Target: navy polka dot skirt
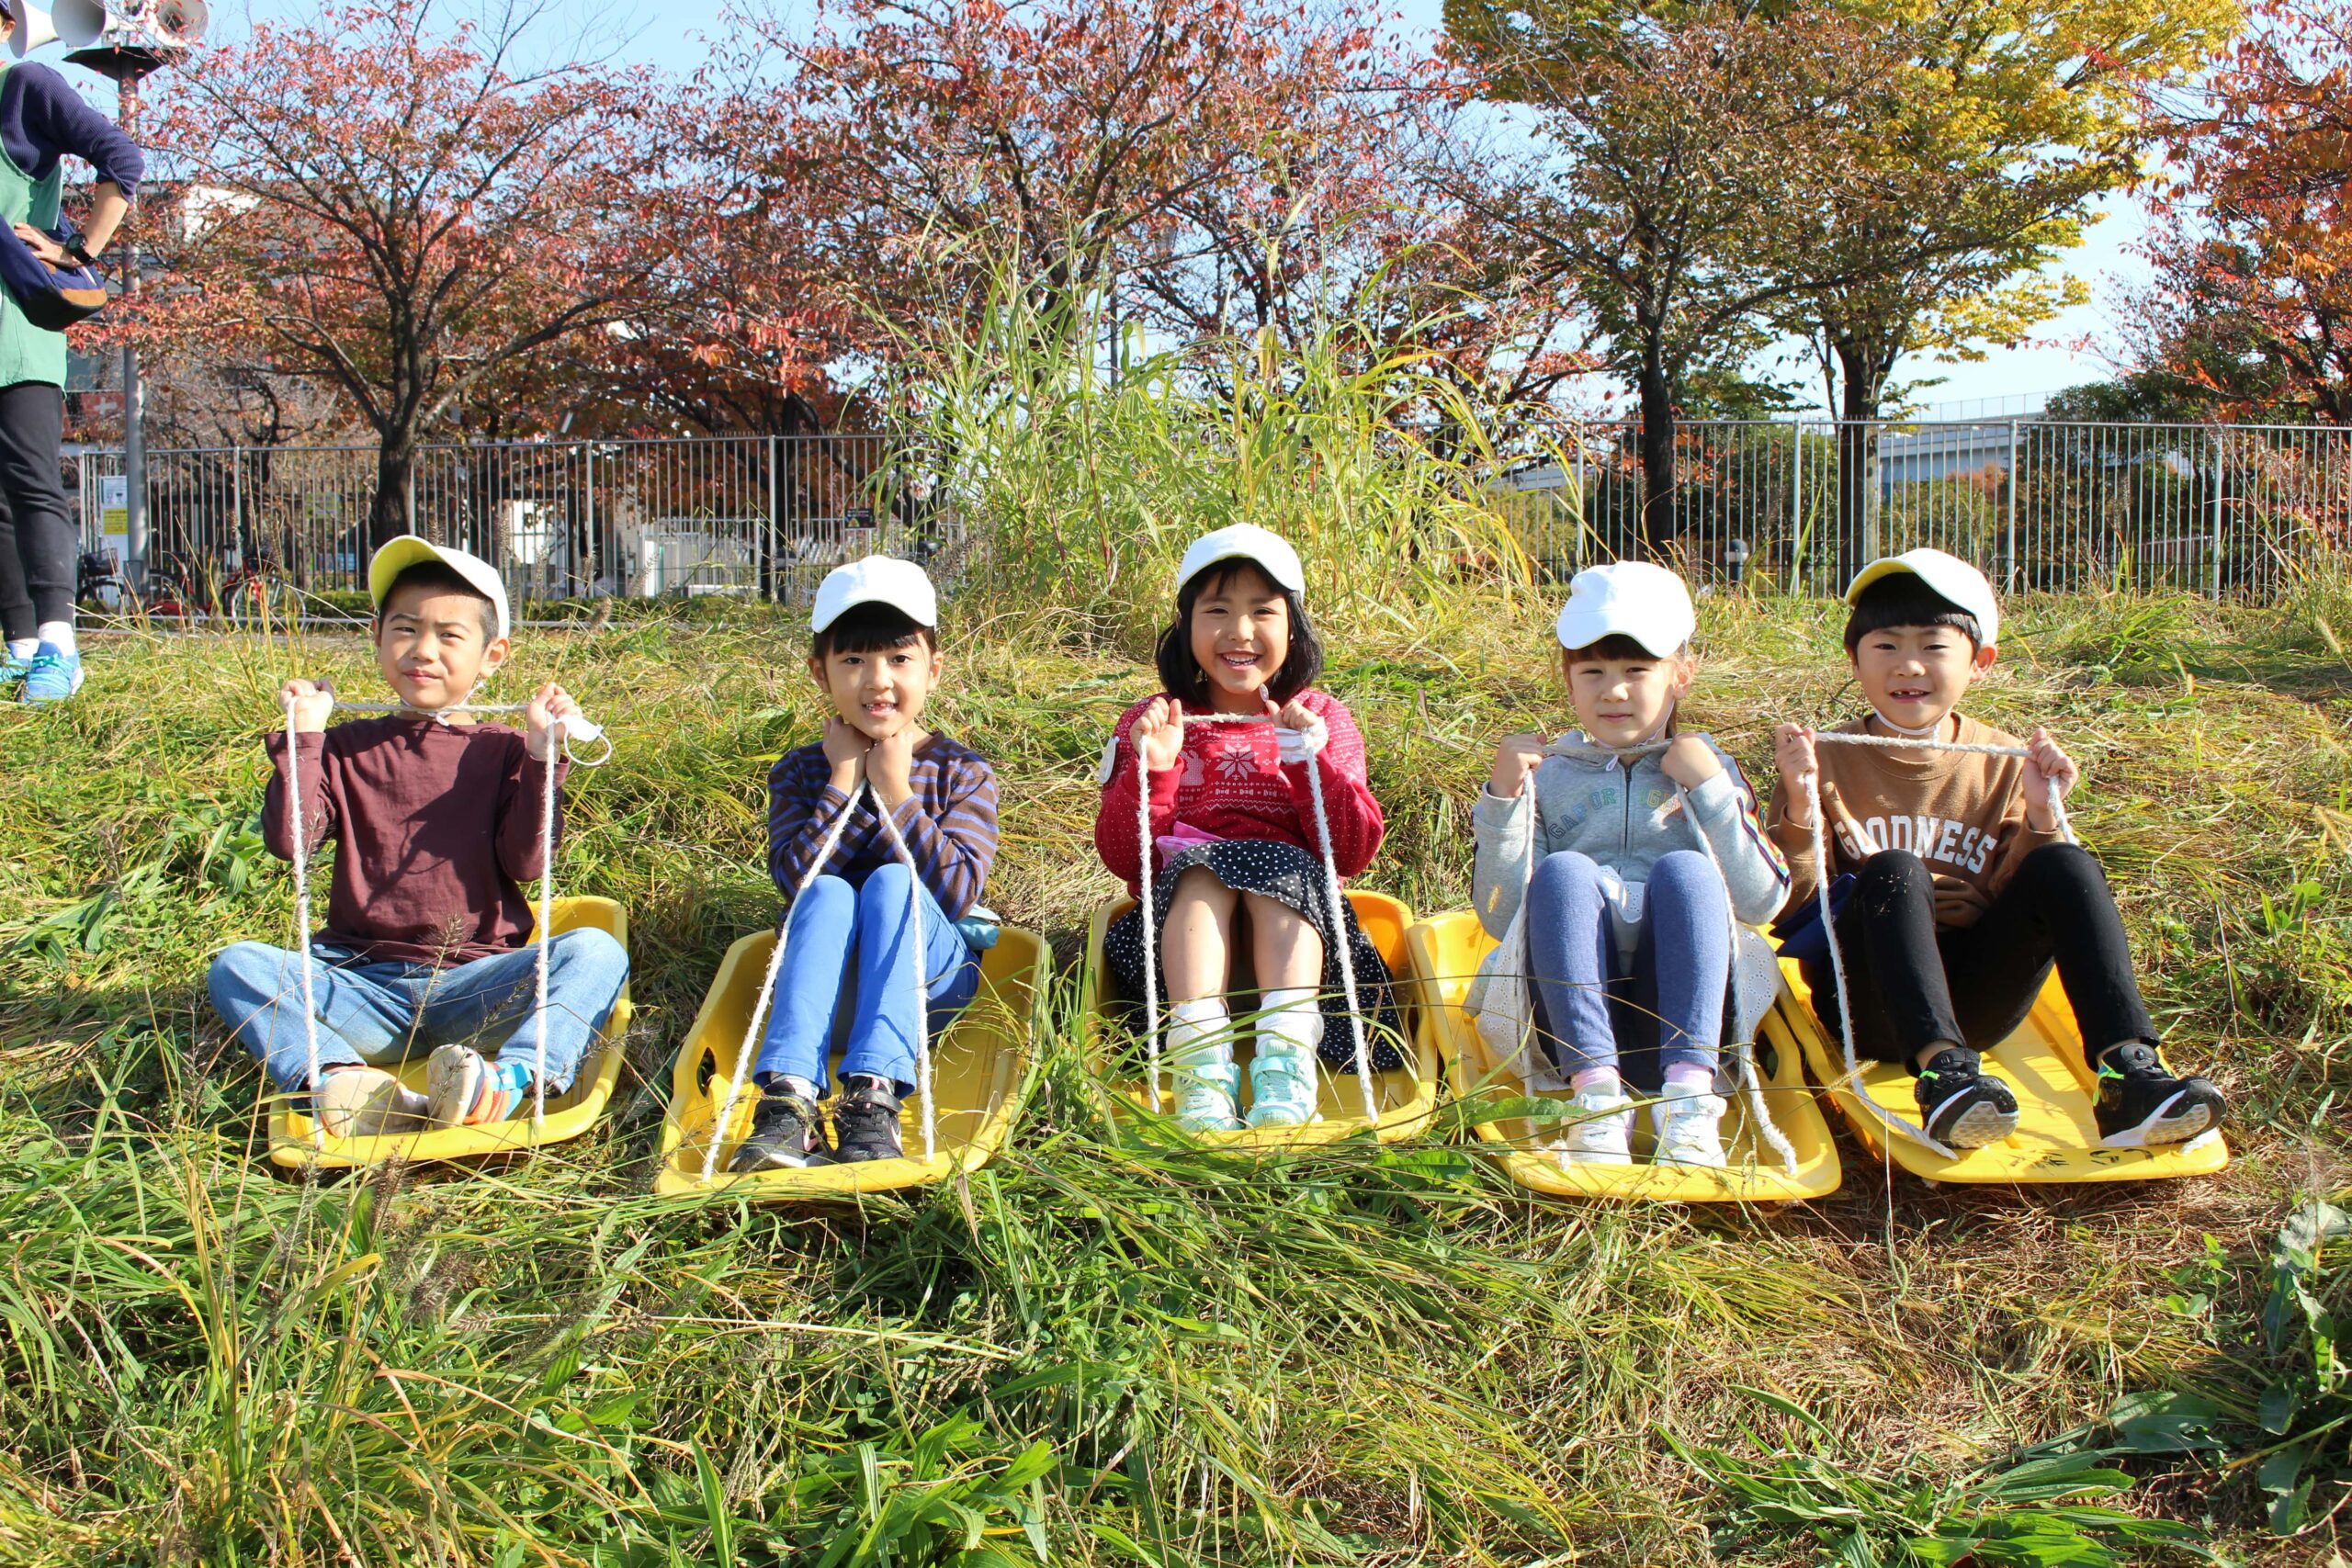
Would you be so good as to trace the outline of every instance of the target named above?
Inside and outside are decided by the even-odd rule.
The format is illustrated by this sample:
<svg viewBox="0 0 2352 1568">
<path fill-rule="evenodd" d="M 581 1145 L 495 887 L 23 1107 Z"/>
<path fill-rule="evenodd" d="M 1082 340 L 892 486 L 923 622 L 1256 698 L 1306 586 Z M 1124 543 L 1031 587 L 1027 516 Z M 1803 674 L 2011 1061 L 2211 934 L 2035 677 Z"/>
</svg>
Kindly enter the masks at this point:
<svg viewBox="0 0 2352 1568">
<path fill-rule="evenodd" d="M 1333 1071 L 1353 1073 L 1354 1049 L 1338 949 L 1330 925 L 1323 866 L 1317 855 L 1294 845 L 1270 840 L 1226 840 L 1189 846 L 1154 873 L 1155 929 L 1163 931 L 1178 879 L 1191 867 L 1204 866 L 1228 888 L 1273 899 L 1303 916 L 1321 935 L 1325 953 L 1319 1001 L 1326 1021 L 1318 1055 Z M 1358 994 L 1365 1008 L 1367 1050 L 1374 1071 L 1393 1070 L 1404 1063 L 1396 1043 L 1402 1033 L 1387 966 L 1343 899 L 1345 929 Z M 1143 942 L 1138 910 L 1132 909 L 1113 922 L 1105 933 L 1104 961 L 1120 996 L 1135 1002 L 1144 996 Z"/>
</svg>

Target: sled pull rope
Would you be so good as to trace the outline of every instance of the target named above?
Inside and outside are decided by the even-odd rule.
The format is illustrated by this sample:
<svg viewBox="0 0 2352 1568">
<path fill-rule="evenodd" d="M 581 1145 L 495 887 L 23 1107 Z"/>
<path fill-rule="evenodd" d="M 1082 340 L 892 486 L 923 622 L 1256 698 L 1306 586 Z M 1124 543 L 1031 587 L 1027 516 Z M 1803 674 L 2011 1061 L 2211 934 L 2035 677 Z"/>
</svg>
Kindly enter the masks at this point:
<svg viewBox="0 0 2352 1568">
<path fill-rule="evenodd" d="M 701 1172 L 706 1184 L 714 1179 L 717 1160 L 763 1035 L 787 942 L 791 910 L 830 863 L 861 801 L 866 799 L 871 785 L 862 776 L 822 837 L 809 866 L 796 886 L 792 900 L 777 928 L 775 940 L 729 1079 L 727 1094 L 712 1125 Z M 920 871 L 893 818 L 876 795 L 872 796 L 875 812 L 910 878 L 910 939 L 914 942 L 917 1020 L 915 1043 L 924 1161 L 935 1158 L 935 1116 L 928 1032 L 928 984 L 922 910 L 923 889 Z"/>
<path fill-rule="evenodd" d="M 1353 1055 L 1368 1124 L 1377 1128 L 1379 1117 L 1345 917 L 1345 908 L 1320 777 L 1319 752 L 1306 762 L 1325 880 L 1328 917 L 1331 921 L 1352 1034 Z M 1151 832 L 1149 769 L 1131 733 L 1128 743 L 1135 753 L 1137 802 L 1139 922 L 1143 942 L 1145 1027 L 1148 1081 L 1152 1107 L 1159 1109 L 1160 1081 L 1157 938 L 1153 895 L 1155 845 Z M 1182 714 L 1182 723 L 1273 724 L 1275 716 L 1218 713 L 1201 715 Z M 1402 1055 L 1411 1071 L 1411 1057 L 1408 1050 Z"/>
<path fill-rule="evenodd" d="M 1861 1068 L 1854 1043 L 1855 1029 L 1845 967 L 1828 891 L 1826 816 L 1817 767 L 1801 778 L 1810 811 L 1816 904 L 1826 941 L 1839 1012 L 1845 1089 L 1852 1099 L 1866 1108 L 1891 1132 L 1908 1138 L 1946 1159 L 1957 1159 L 1959 1155 L 1917 1126 L 1888 1111 L 1867 1093 L 1860 1082 Z M 2031 752 L 2024 748 L 1906 737 L 1894 738 L 1816 731 L 1814 741 L 1896 749 L 1914 749 L 2030 760 Z M 2061 835 L 2070 843 L 2079 843 L 2059 792 L 2051 792 L 2052 811 Z"/>
<path fill-rule="evenodd" d="M 555 879 L 553 860 L 557 796 L 558 754 L 590 768 L 603 765 L 613 755 L 610 737 L 590 720 L 558 716 L 550 720 L 550 757 L 545 761 L 540 831 L 541 888 L 537 918 L 533 1126 L 536 1134 L 544 1122 L 546 1039 Z M 288 811 L 294 890 L 294 948 L 301 978 L 308 1087 L 312 1098 L 312 1148 L 324 1149 L 323 1124 L 315 1101 L 321 1084 L 313 962 L 309 935 L 308 845 L 305 821 L 302 816 L 299 734 L 294 726 L 294 701 L 286 702 Z M 446 722 L 446 714 L 523 713 L 528 705 L 458 705 L 440 710 L 418 709 L 403 704 L 356 703 L 335 699 L 333 710 L 357 713 L 406 714 Z M 575 734 L 585 739 L 604 739 L 605 751 L 593 761 L 570 757 L 569 743 Z"/>
</svg>

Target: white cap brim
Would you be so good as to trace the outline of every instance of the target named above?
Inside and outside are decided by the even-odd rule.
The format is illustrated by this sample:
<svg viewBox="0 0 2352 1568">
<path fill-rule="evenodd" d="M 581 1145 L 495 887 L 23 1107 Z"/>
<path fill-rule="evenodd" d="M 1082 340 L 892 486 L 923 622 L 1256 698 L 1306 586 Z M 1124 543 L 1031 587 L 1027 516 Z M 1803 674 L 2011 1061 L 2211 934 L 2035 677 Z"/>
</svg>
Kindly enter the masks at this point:
<svg viewBox="0 0 2352 1568">
<path fill-rule="evenodd" d="M 369 561 L 368 579 L 371 605 L 379 615 L 395 581 L 402 572 L 418 564 L 435 561 L 447 567 L 491 600 L 495 612 L 496 639 L 509 637 L 511 625 L 507 595 L 501 574 L 487 561 L 465 550 L 441 546 L 414 534 L 397 536 L 378 549 Z"/>
<path fill-rule="evenodd" d="M 1194 541 L 1185 551 L 1179 567 L 1177 584 L 1179 592 L 1200 573 L 1223 561 L 1246 558 L 1260 567 L 1276 586 L 1303 596 L 1306 586 L 1302 564 L 1294 547 L 1278 535 L 1255 525 L 1240 524 L 1214 531 Z"/>
<path fill-rule="evenodd" d="M 1901 572 L 1917 576 L 1932 592 L 1976 619 L 1983 647 L 1990 648 L 1997 645 L 2000 618 L 1996 598 L 1985 575 L 1967 562 L 1940 550 L 1923 547 L 1871 562 L 1855 576 L 1843 597 L 1851 605 L 1872 584 Z"/>
</svg>

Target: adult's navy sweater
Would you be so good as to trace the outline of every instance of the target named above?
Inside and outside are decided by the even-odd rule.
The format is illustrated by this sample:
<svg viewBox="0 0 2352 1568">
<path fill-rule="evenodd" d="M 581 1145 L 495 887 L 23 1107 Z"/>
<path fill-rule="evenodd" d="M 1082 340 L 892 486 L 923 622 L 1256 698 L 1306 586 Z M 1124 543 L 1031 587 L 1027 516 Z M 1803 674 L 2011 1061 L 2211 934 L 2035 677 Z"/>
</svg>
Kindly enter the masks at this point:
<svg viewBox="0 0 2352 1568">
<path fill-rule="evenodd" d="M 23 63 L 0 73 L 0 148 L 35 184 L 47 177 L 65 153 L 73 153 L 92 164 L 98 180 L 114 182 L 127 197 L 133 195 L 144 171 L 143 154 L 121 130 L 85 100 L 56 71 L 39 63 Z"/>
</svg>

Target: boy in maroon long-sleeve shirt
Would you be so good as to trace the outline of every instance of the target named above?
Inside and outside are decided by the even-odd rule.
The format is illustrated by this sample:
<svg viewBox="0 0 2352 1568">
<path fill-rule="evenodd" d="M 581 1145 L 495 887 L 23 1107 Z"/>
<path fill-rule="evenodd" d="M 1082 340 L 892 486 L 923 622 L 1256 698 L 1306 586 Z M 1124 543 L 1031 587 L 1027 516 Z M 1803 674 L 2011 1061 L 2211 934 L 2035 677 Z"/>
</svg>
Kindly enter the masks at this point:
<svg viewBox="0 0 2352 1568">
<path fill-rule="evenodd" d="M 409 536 L 384 547 L 370 566 L 378 663 L 403 711 L 326 728 L 335 697 L 322 682 L 287 682 L 305 851 L 336 843 L 326 924 L 312 939 L 312 1017 L 306 1021 L 298 955 L 267 943 L 238 942 L 216 958 L 208 985 L 216 1010 L 285 1090 L 308 1087 L 315 1032 L 318 1113 L 330 1134 L 358 1135 L 509 1119 L 532 1100 L 535 1065 L 544 1056 L 548 1095 L 561 1094 L 617 998 L 628 969 L 625 949 L 601 930 L 563 931 L 551 942 L 547 1014 L 537 1017 L 532 909 L 520 884 L 542 876 L 541 833 L 548 769 L 556 769 L 559 837 L 562 763 L 551 731 L 580 710 L 560 685 L 542 685 L 528 704 L 526 735 L 453 712 L 508 655 L 507 614 L 503 584 L 487 561 Z M 281 729 L 266 742 L 275 770 L 265 798 L 264 836 L 271 852 L 290 859 L 294 844 L 288 798 L 288 736 Z M 430 1049 L 427 1095 L 414 1094 L 385 1068 Z M 469 1043 L 497 1032 L 506 1038 L 489 1058 Z"/>
</svg>

